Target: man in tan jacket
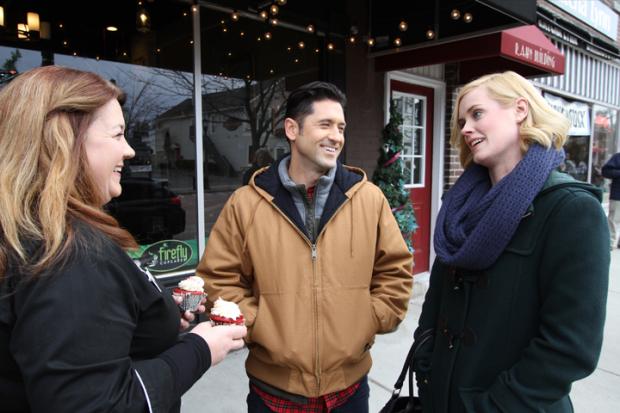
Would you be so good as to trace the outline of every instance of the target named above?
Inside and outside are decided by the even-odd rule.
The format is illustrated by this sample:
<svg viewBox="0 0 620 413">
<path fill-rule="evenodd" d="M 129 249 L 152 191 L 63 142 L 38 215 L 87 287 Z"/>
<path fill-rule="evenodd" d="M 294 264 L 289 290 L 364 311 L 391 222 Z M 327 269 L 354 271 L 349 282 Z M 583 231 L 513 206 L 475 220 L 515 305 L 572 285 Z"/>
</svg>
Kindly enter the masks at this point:
<svg viewBox="0 0 620 413">
<path fill-rule="evenodd" d="M 290 92 L 284 126 L 292 153 L 253 174 L 249 184 L 237 190 L 226 203 L 211 233 L 206 250 L 196 272 L 205 279 L 210 306 L 218 297 L 238 303 L 244 315 L 248 329 L 246 340 L 249 350 L 246 368 L 250 381 L 247 410 L 252 413 L 277 411 L 298 412 L 328 412 L 335 408 L 341 413 L 368 413 L 368 390 L 367 375 L 371 366 L 370 350 L 376 334 L 392 332 L 405 316 L 412 285 L 412 260 L 387 201 L 379 188 L 367 181 L 364 171 L 339 164 L 338 157 L 345 142 L 344 95 L 336 86 L 323 82 L 314 82 Z"/>
</svg>

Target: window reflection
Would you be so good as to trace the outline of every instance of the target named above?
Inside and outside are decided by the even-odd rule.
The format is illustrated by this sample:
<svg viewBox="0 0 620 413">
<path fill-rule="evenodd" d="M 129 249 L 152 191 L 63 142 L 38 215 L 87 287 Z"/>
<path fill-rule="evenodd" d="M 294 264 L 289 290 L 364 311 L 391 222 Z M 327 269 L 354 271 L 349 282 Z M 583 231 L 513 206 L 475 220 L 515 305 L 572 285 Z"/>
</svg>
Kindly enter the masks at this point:
<svg viewBox="0 0 620 413">
<path fill-rule="evenodd" d="M 605 193 L 609 192 L 610 181 L 603 178 L 601 174 L 602 167 L 613 154 L 617 152 L 617 138 L 618 134 L 617 111 L 602 106 L 594 105 L 594 118 L 592 158 L 592 184 L 604 189 Z"/>
<path fill-rule="evenodd" d="M 565 159 L 564 163 L 560 165 L 559 170 L 569 174 L 579 181 L 587 181 L 588 168 L 589 136 L 569 136 L 567 141 L 564 146 L 565 152 Z"/>
</svg>

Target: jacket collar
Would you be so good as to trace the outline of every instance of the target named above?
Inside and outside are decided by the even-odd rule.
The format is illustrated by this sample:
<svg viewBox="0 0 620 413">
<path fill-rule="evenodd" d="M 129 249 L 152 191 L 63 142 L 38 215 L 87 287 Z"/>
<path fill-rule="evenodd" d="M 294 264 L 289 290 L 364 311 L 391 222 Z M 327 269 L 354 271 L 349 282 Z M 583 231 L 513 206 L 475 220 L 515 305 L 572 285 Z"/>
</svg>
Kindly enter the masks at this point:
<svg viewBox="0 0 620 413">
<path fill-rule="evenodd" d="M 543 196 L 548 193 L 564 187 L 569 187 L 580 188 L 588 192 L 600 202 L 602 202 L 602 190 L 599 188 L 587 183 L 576 180 L 569 174 L 553 170 L 550 174 L 540 191 L 536 197 L 535 200 Z M 526 218 L 534 213 L 534 205 L 532 202 L 528 207 L 522 218 Z"/>
<path fill-rule="evenodd" d="M 290 192 L 286 189 L 282 183 L 278 173 L 278 165 L 288 157 L 288 153 L 277 160 L 269 167 L 256 173 L 250 183 L 260 194 L 261 190 L 271 197 L 270 201 L 282 211 L 298 228 L 303 233 L 308 236 L 307 232 L 295 205 Z M 325 225 L 343 203 L 359 188 L 358 184 L 366 181 L 366 175 L 361 169 L 348 167 L 338 162 L 333 183 L 320 220 L 317 233 L 319 234 Z"/>
</svg>

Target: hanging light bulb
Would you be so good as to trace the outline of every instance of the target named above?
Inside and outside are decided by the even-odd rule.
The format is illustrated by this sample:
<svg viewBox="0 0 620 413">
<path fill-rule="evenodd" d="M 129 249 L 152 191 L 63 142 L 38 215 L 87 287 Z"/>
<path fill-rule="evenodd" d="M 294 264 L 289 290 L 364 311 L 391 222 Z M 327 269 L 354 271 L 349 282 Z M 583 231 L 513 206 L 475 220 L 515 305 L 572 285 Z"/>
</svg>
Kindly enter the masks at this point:
<svg viewBox="0 0 620 413">
<path fill-rule="evenodd" d="M 270 20 L 270 23 L 274 26 L 276 26 L 278 23 L 278 19 L 274 18 Z"/>
<path fill-rule="evenodd" d="M 315 29 L 314 25 L 310 24 L 306 27 L 306 28 L 308 32 L 313 33 L 314 33 Z"/>
<path fill-rule="evenodd" d="M 271 14 L 273 15 L 277 15 L 279 11 L 279 7 L 275 4 L 272 4 L 269 9 Z"/>
<path fill-rule="evenodd" d="M 451 19 L 456 20 L 458 20 L 461 16 L 461 14 L 459 10 L 455 8 L 455 9 L 452 10 L 450 14 Z"/>
<path fill-rule="evenodd" d="M 466 23 L 470 23 L 473 19 L 473 15 L 471 13 L 467 12 L 463 14 L 463 21 Z"/>
<path fill-rule="evenodd" d="M 399 24 L 399 30 L 403 32 L 407 31 L 408 27 L 408 23 L 404 20 L 402 20 Z"/>
<path fill-rule="evenodd" d="M 4 27 L 4 9 L 1 5 L 0 8 L 0 27 Z"/>
<path fill-rule="evenodd" d="M 397 37 L 398 38 L 395 38 L 393 42 L 396 47 L 400 47 L 402 45 L 402 41 L 401 38 Z"/>
<path fill-rule="evenodd" d="M 354 35 L 350 35 L 348 39 L 349 43 L 353 44 L 356 43 L 356 37 Z"/>
<path fill-rule="evenodd" d="M 236 22 L 237 21 L 239 20 L 239 15 L 235 10 L 231 15 L 231 19 Z"/>
<path fill-rule="evenodd" d="M 277 2 L 280 6 L 284 6 L 287 2 L 287 0 L 277 0 Z"/>
<path fill-rule="evenodd" d="M 298 48 L 303 50 L 305 47 L 305 43 L 303 41 L 299 41 L 298 44 Z"/>
<path fill-rule="evenodd" d="M 333 43 L 332 44 L 331 42 L 327 44 L 327 48 L 328 50 L 333 51 L 335 47 Z"/>
<path fill-rule="evenodd" d="M 371 37 L 369 37 L 367 41 L 367 43 L 369 47 L 373 47 L 375 44 L 375 39 Z"/>
<path fill-rule="evenodd" d="M 271 32 L 267 32 L 264 34 L 264 38 L 267 40 L 271 40 L 272 36 Z"/>
<path fill-rule="evenodd" d="M 151 27 L 151 19 L 149 14 L 145 8 L 141 7 L 137 10 L 136 20 L 136 24 L 137 30 L 143 33 L 149 32 Z"/>
<path fill-rule="evenodd" d="M 435 38 L 435 33 L 432 29 L 428 29 L 425 34 L 427 39 L 429 39 L 430 40 Z"/>
<path fill-rule="evenodd" d="M 266 20 L 268 17 L 268 12 L 265 10 L 261 10 L 259 14 L 262 19 Z"/>
</svg>

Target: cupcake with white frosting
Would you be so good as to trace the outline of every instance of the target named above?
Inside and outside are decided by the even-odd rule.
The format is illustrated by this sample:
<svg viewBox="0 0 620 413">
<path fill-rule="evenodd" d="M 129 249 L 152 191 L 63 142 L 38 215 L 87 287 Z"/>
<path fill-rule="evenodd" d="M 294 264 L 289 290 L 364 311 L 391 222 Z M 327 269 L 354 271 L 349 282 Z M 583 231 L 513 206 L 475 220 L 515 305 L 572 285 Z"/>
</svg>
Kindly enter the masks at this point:
<svg viewBox="0 0 620 413">
<path fill-rule="evenodd" d="M 180 296 L 183 300 L 178 306 L 184 311 L 195 311 L 197 310 L 204 295 L 204 283 L 203 279 L 197 276 L 191 276 L 178 282 L 178 287 L 173 290 L 173 296 Z"/>
<path fill-rule="evenodd" d="M 215 302 L 210 314 L 210 319 L 214 325 L 243 325 L 245 321 L 239 307 L 236 303 L 228 301 L 218 298 Z"/>
</svg>

